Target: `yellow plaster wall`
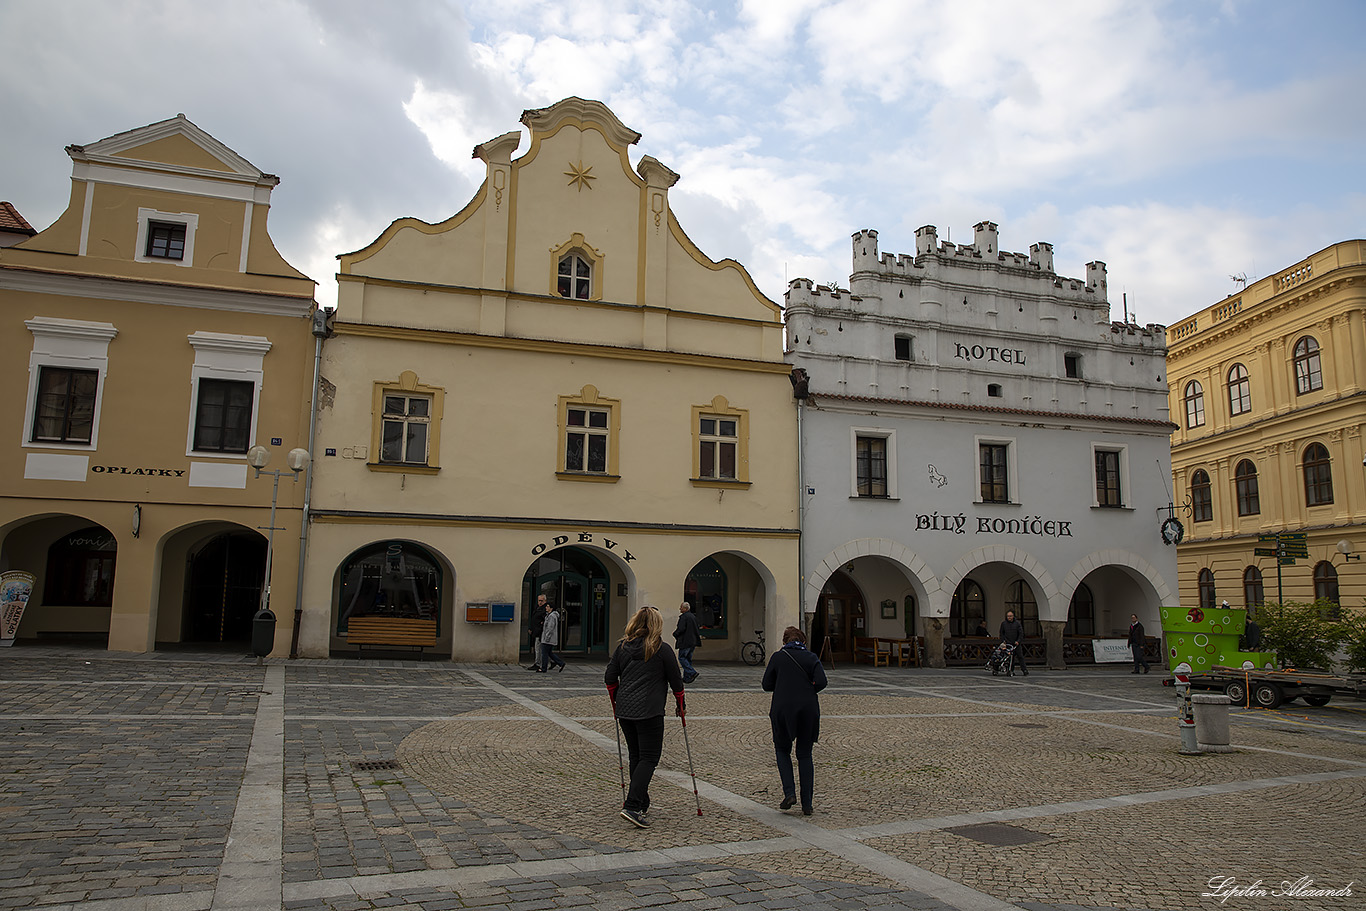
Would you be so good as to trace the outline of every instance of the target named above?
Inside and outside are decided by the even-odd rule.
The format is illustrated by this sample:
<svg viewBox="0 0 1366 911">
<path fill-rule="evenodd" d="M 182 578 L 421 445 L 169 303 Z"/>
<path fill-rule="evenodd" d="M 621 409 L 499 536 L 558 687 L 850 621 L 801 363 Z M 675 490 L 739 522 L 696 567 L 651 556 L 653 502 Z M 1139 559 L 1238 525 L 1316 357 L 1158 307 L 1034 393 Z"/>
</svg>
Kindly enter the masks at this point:
<svg viewBox="0 0 1366 911">
<path fill-rule="evenodd" d="M 233 171 L 215 156 L 199 145 L 183 135 L 172 135 L 138 145 L 118 153 L 114 157 L 142 161 L 194 167 L 209 170 L 228 172 Z"/>
</svg>

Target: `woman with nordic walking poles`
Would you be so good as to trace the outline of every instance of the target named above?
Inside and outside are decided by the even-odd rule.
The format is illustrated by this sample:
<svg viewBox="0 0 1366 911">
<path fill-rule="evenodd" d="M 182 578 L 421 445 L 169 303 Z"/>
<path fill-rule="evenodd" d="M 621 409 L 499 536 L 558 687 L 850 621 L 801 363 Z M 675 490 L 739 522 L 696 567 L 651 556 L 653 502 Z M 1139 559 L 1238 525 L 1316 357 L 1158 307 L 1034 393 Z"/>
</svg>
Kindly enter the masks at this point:
<svg viewBox="0 0 1366 911">
<path fill-rule="evenodd" d="M 607 665 L 604 678 L 619 728 L 627 743 L 629 783 L 620 815 L 639 828 L 650 827 L 645 815 L 650 805 L 649 786 L 662 752 L 666 702 L 669 689 L 675 695 L 677 716 L 683 717 L 685 712 L 684 687 L 681 670 L 673 649 L 661 640 L 663 620 L 655 606 L 641 607 L 627 623 L 624 634 Z"/>
<path fill-rule="evenodd" d="M 783 644 L 769 660 L 762 682 L 762 690 L 774 693 L 769 711 L 777 765 L 784 796 L 778 808 L 787 810 L 797 803 L 798 794 L 792 768 L 792 748 L 795 741 L 802 812 L 809 817 L 813 812 L 814 782 L 813 745 L 819 738 L 820 709 L 817 694 L 827 686 L 827 678 L 819 658 L 806 648 L 806 635 L 797 627 L 787 627 L 783 634 Z"/>
</svg>

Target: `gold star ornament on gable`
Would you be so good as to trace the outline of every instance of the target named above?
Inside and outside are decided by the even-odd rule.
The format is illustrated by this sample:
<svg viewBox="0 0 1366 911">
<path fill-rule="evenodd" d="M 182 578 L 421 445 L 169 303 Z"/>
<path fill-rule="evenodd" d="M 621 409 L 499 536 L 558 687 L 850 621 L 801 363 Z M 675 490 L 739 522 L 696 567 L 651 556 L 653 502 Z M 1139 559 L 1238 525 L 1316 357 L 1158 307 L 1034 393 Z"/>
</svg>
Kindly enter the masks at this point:
<svg viewBox="0 0 1366 911">
<path fill-rule="evenodd" d="M 577 165 L 571 162 L 569 165 L 570 170 L 563 172 L 565 176 L 570 177 L 569 185 L 573 185 L 577 184 L 580 192 L 585 187 L 592 189 L 590 181 L 598 179 L 591 174 L 592 166 L 584 167 L 580 159 Z"/>
</svg>

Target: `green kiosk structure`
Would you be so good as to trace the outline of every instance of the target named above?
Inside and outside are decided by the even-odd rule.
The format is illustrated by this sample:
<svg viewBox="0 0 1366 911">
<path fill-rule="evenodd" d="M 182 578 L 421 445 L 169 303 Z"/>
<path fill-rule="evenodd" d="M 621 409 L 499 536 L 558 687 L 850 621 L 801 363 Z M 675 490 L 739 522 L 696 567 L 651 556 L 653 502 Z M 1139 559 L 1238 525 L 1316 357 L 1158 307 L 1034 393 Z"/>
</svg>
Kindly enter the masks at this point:
<svg viewBox="0 0 1366 911">
<path fill-rule="evenodd" d="M 1217 666 L 1239 669 L 1248 661 L 1257 669 L 1276 669 L 1276 656 L 1275 652 L 1247 652 L 1238 650 L 1239 640 L 1245 630 L 1246 612 L 1239 608 L 1197 608 L 1161 607 L 1160 612 L 1170 668 L 1175 668 L 1182 663 L 1188 664 L 1193 673 L 1205 673 Z"/>
</svg>

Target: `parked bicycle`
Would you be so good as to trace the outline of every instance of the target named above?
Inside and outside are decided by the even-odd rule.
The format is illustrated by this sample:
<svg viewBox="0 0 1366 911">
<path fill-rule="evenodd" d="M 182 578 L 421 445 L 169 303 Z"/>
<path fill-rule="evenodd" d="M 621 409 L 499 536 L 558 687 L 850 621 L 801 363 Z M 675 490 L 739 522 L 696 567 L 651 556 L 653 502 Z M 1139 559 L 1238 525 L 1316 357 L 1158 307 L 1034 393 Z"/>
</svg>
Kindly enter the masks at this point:
<svg viewBox="0 0 1366 911">
<path fill-rule="evenodd" d="M 741 646 L 741 656 L 745 663 L 752 666 L 761 665 L 765 659 L 765 647 L 764 643 L 765 635 L 763 630 L 755 630 L 757 640 L 746 641 Z"/>
</svg>

